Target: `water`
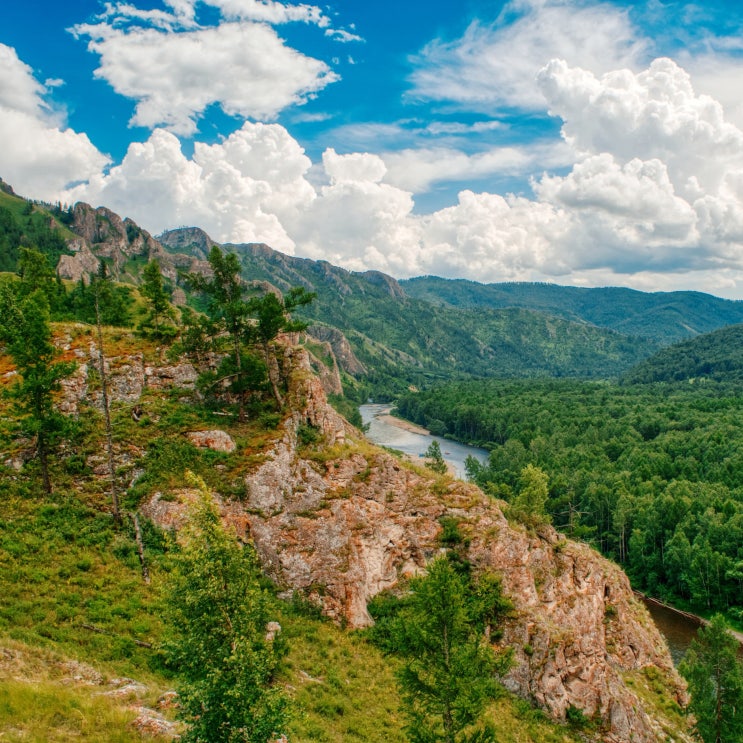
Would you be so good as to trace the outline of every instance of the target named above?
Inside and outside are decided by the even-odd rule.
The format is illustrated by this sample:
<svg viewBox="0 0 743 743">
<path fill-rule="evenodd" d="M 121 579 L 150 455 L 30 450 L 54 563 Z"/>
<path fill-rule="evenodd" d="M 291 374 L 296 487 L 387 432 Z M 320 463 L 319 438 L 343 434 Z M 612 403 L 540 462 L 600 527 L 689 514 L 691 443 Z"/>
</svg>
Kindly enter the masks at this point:
<svg viewBox="0 0 743 743">
<path fill-rule="evenodd" d="M 644 600 L 645 605 L 659 630 L 667 642 L 674 664 L 678 664 L 694 638 L 700 625 L 692 619 L 651 601 Z"/>
<path fill-rule="evenodd" d="M 390 406 L 385 404 L 367 404 L 359 407 L 364 424 L 370 424 L 366 435 L 369 440 L 376 444 L 397 450 L 414 458 L 421 457 L 433 441 L 438 441 L 445 461 L 452 466 L 457 477 L 461 479 L 466 479 L 465 461 L 468 456 L 472 456 L 484 463 L 489 455 L 487 450 L 469 446 L 438 437 L 406 430 L 383 419 L 390 412 Z"/>
</svg>

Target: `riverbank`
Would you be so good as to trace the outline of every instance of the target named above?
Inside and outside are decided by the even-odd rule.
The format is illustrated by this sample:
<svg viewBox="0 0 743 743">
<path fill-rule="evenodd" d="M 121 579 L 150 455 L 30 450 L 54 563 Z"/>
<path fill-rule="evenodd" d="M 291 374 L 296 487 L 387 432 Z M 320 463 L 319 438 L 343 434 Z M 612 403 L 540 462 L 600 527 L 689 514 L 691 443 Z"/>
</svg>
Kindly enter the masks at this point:
<svg viewBox="0 0 743 743">
<path fill-rule="evenodd" d="M 646 605 L 656 623 L 669 641 L 669 646 L 681 639 L 681 645 L 684 652 L 696 634 L 698 627 L 709 625 L 709 620 L 695 614 L 679 609 L 656 598 L 646 595 L 634 589 L 634 594 Z M 743 654 L 743 633 L 729 627 L 728 632 L 739 642 Z M 665 618 L 659 612 L 665 612 Z M 672 656 L 675 648 L 671 647 Z M 668 617 L 674 618 L 670 621 Z M 669 637 L 670 633 L 674 637 Z"/>
<path fill-rule="evenodd" d="M 408 432 L 425 436 L 431 435 L 429 430 L 410 422 L 392 415 L 391 406 L 376 416 L 379 420 Z"/>
</svg>

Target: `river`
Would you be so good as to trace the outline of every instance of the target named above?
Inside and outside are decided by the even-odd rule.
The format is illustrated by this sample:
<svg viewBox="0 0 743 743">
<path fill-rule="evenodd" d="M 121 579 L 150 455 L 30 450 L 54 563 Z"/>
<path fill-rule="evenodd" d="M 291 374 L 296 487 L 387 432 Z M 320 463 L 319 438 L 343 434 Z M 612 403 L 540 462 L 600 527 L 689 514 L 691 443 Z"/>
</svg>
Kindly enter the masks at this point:
<svg viewBox="0 0 743 743">
<path fill-rule="evenodd" d="M 453 469 L 457 477 L 464 479 L 466 475 L 464 462 L 467 456 L 473 456 L 484 463 L 488 456 L 487 450 L 476 448 L 431 435 L 424 429 L 392 417 L 390 413 L 391 406 L 387 404 L 368 404 L 359 406 L 363 422 L 368 425 L 367 437 L 375 444 L 400 451 L 412 458 L 420 458 L 434 440 L 439 442 L 444 459 Z M 692 620 L 652 601 L 646 601 L 645 604 L 656 625 L 665 638 L 674 661 L 677 664 L 694 638 L 699 625 Z"/>
<path fill-rule="evenodd" d="M 456 477 L 466 479 L 465 461 L 468 456 L 472 456 L 484 463 L 489 455 L 487 450 L 461 444 L 442 437 L 433 436 L 423 429 L 390 416 L 391 405 L 387 404 L 366 404 L 359 407 L 364 424 L 368 424 L 367 436 L 373 443 L 399 451 L 415 459 L 421 457 L 433 441 L 438 441 L 444 459 L 452 468 Z"/>
</svg>

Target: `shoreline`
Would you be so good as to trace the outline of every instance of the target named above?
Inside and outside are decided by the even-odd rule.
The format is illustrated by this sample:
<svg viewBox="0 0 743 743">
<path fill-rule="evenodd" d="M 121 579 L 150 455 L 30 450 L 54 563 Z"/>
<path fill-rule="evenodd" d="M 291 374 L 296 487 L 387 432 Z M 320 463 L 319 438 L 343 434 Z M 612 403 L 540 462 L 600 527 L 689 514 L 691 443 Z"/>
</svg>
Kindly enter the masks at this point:
<svg viewBox="0 0 743 743">
<path fill-rule="evenodd" d="M 411 433 L 423 435 L 431 435 L 428 430 L 418 425 L 392 415 L 390 412 L 391 408 L 387 408 L 387 411 L 380 411 L 375 417 L 386 423 Z"/>
</svg>

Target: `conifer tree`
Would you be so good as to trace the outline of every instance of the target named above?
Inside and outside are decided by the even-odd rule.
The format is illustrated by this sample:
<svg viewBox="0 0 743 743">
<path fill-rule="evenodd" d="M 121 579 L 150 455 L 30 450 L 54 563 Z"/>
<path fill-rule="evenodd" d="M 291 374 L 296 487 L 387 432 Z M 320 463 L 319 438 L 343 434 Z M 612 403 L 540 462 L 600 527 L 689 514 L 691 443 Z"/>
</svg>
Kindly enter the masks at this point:
<svg viewBox="0 0 743 743">
<path fill-rule="evenodd" d="M 719 614 L 714 616 L 708 625 L 699 629 L 697 637 L 691 644 L 678 670 L 688 680 L 691 697 L 689 708 L 696 718 L 696 727 L 705 743 L 739 743 L 743 738 L 743 665 L 737 656 L 739 643 L 729 632 L 724 618 Z"/>
<path fill-rule="evenodd" d="M 49 314 L 49 303 L 42 289 L 38 288 L 27 296 L 17 297 L 10 286 L 5 286 L 0 297 L 0 340 L 6 344 L 6 350 L 14 361 L 20 380 L 10 390 L 19 411 L 23 415 L 21 427 L 24 433 L 34 437 L 44 491 L 49 493 L 53 490 L 49 472 L 49 456 L 68 427 L 68 421 L 54 406 L 53 395 L 60 387 L 61 380 L 70 375 L 75 367 L 75 363 L 57 361 L 59 350 L 53 345 Z"/>
<path fill-rule="evenodd" d="M 168 321 L 172 321 L 174 314 L 168 295 L 165 289 L 159 263 L 157 260 L 151 260 L 144 267 L 142 277 L 143 281 L 140 287 L 140 293 L 146 298 L 149 309 L 147 316 L 140 325 L 140 330 L 158 339 L 172 338 L 176 332 L 176 328 Z"/>
<path fill-rule="evenodd" d="M 456 561 L 444 556 L 430 563 L 427 576 L 411 581 L 411 595 L 395 624 L 397 649 L 408 660 L 398 674 L 408 737 L 411 743 L 495 743 L 494 731 L 480 719 L 485 706 L 497 692 L 496 680 L 510 665 L 510 654 L 497 656 L 488 642 L 492 626 L 498 622 L 509 605 L 502 597 L 498 581 L 487 580 L 473 586 L 466 574 L 457 569 Z"/>
</svg>

